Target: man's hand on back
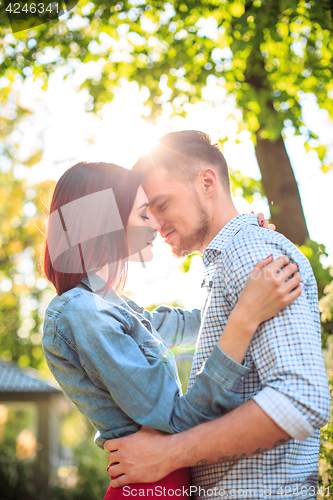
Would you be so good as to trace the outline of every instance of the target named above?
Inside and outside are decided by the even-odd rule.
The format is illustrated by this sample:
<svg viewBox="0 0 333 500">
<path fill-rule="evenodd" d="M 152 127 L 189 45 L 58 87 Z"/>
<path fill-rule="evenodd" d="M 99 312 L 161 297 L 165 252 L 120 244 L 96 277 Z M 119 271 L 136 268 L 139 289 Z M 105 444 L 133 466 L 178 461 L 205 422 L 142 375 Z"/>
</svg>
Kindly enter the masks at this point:
<svg viewBox="0 0 333 500">
<path fill-rule="evenodd" d="M 109 440 L 104 443 L 104 450 L 109 451 L 108 458 L 109 462 L 116 464 L 110 466 L 108 470 L 110 476 L 119 478 L 111 480 L 111 487 L 118 487 L 139 482 L 152 482 L 161 479 L 169 474 L 173 470 L 168 470 L 168 462 L 167 457 L 171 444 L 172 436 L 147 427 L 143 427 L 137 433 L 121 438 Z"/>
<path fill-rule="evenodd" d="M 111 487 L 117 487 L 138 482 L 152 482 L 157 481 L 166 476 L 174 470 L 185 467 L 215 463 L 221 463 L 244 459 L 254 454 L 260 454 L 285 443 L 291 437 L 283 430 L 253 401 L 249 400 L 237 408 L 219 418 L 199 425 L 181 433 L 169 435 L 144 427 L 138 432 L 130 436 L 106 441 L 104 447 L 106 451 L 110 451 L 108 458 L 111 463 L 118 463 L 109 467 L 109 474 L 113 477 L 121 476 L 111 482 Z"/>
</svg>

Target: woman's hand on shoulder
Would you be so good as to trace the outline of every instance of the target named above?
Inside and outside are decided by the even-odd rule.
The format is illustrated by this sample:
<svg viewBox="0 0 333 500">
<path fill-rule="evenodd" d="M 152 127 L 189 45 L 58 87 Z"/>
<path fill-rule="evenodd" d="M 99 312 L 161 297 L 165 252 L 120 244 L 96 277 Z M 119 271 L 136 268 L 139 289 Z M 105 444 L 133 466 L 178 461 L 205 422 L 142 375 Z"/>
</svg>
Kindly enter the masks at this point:
<svg viewBox="0 0 333 500">
<path fill-rule="evenodd" d="M 266 219 L 262 213 L 258 213 L 257 216 L 258 222 L 260 226 L 261 227 L 272 230 L 276 230 L 276 226 L 273 224 L 269 223 L 269 220 Z M 254 214 L 253 210 L 251 213 L 253 213 Z"/>
<path fill-rule="evenodd" d="M 272 318 L 280 311 L 289 305 L 301 295 L 302 289 L 300 284 L 301 278 L 297 264 L 291 263 L 288 257 L 282 256 L 273 261 L 273 254 L 258 262 L 250 275 L 240 295 L 236 306 L 238 314 L 246 315 L 250 324 L 257 327 L 263 322 Z"/>
</svg>

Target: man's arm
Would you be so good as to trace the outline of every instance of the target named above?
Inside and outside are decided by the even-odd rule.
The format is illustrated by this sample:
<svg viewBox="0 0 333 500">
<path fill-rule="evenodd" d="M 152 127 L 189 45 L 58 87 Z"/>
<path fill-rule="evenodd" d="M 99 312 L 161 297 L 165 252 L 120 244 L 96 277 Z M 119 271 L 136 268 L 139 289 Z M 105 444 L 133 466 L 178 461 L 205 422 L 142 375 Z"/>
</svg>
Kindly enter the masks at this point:
<svg viewBox="0 0 333 500">
<path fill-rule="evenodd" d="M 294 439 L 304 440 L 328 422 L 330 414 L 330 397 L 326 372 L 321 349 L 321 337 L 317 296 L 317 286 L 309 263 L 299 250 L 281 235 L 266 230 L 267 236 L 262 240 L 263 231 L 257 228 L 250 232 L 240 231 L 228 249 L 228 268 L 231 275 L 226 287 L 230 289 L 229 300 L 235 305 L 243 288 L 254 261 L 267 252 L 272 251 L 275 257 L 285 255 L 292 261 L 298 264 L 303 287 L 303 292 L 294 302 L 274 316 L 271 320 L 262 323 L 251 341 L 249 352 L 260 382 L 253 390 L 255 394 L 252 398 L 271 419 Z"/>
<path fill-rule="evenodd" d="M 159 444 L 163 451 L 159 462 L 156 442 L 152 447 L 148 440 L 131 445 L 136 436 L 126 437 L 124 442 L 117 440 L 115 444 L 119 449 L 118 455 L 110 454 L 109 459 L 114 462 L 120 462 L 118 466 L 112 466 L 109 473 L 113 476 L 125 473 L 115 486 L 133 482 L 136 471 L 140 470 L 140 481 L 147 482 L 159 478 L 173 470 L 187 465 L 210 463 L 217 461 L 232 461 L 265 451 L 284 443 L 288 436 L 301 440 L 306 438 L 328 421 L 330 401 L 326 377 L 320 347 L 320 333 L 314 323 L 314 310 L 303 294 L 294 303 L 271 320 L 264 323 L 252 342 L 250 349 L 262 386 L 254 400 L 245 403 L 235 410 L 213 422 L 192 429 Z M 237 260 L 226 267 L 227 271 L 223 276 L 226 281 L 226 289 L 229 294 L 231 309 L 235 305 L 253 264 L 252 259 L 257 260 L 263 257 L 258 251 L 266 255 L 271 251 L 279 255 L 289 253 L 279 248 L 278 241 L 270 245 L 268 237 L 262 246 L 255 238 L 252 242 L 246 236 L 246 241 L 242 242 L 231 253 Z M 295 261 L 301 257 L 295 250 L 290 258 Z M 221 311 L 221 322 L 229 315 Z M 244 255 L 236 255 L 245 249 Z M 115 449 L 113 442 L 107 444 Z M 165 458 L 165 467 L 163 463 L 163 454 Z"/>
<path fill-rule="evenodd" d="M 253 401 L 249 401 L 225 415 L 213 421 L 205 423 L 181 433 L 172 435 L 166 435 L 151 429 L 143 428 L 137 433 L 123 438 L 107 441 L 104 448 L 108 451 L 113 450 L 108 454 L 108 458 L 111 463 L 117 463 L 109 468 L 109 474 L 114 477 L 120 476 L 111 481 L 111 486 L 117 487 L 136 482 L 151 482 L 156 481 L 164 477 L 174 470 L 184 467 L 228 462 L 245 458 L 254 454 L 262 453 L 283 444 L 289 439 L 289 435 L 284 431 Z"/>
</svg>

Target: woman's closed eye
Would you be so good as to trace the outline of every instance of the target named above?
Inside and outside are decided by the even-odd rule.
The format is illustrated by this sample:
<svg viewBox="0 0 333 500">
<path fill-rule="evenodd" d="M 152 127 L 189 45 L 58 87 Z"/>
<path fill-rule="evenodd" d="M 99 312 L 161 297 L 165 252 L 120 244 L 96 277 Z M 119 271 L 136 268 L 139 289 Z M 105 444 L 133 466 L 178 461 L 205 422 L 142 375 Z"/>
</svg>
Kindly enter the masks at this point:
<svg viewBox="0 0 333 500">
<path fill-rule="evenodd" d="M 141 219 L 142 218 L 145 220 L 149 220 L 149 217 L 145 215 L 141 215 Z"/>
</svg>

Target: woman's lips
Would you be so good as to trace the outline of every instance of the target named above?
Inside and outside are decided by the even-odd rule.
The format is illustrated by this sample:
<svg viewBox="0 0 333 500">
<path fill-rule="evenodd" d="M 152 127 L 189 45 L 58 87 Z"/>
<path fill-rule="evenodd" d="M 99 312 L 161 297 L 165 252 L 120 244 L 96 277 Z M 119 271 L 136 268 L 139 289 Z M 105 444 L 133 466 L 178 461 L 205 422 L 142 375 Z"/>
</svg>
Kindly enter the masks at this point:
<svg viewBox="0 0 333 500">
<path fill-rule="evenodd" d="M 148 247 L 149 246 L 153 246 L 153 243 L 155 239 L 155 237 L 152 238 L 152 239 L 147 242 Z"/>
<path fill-rule="evenodd" d="M 147 243 L 147 246 L 153 246 L 153 242 L 155 241 L 157 234 L 158 233 L 154 233 L 154 235 L 151 240 L 150 239 Z"/>
<path fill-rule="evenodd" d="M 168 234 L 165 239 L 165 242 L 168 243 L 169 243 L 170 238 L 172 234 L 173 234 L 175 230 L 174 230 L 169 233 Z"/>
</svg>

